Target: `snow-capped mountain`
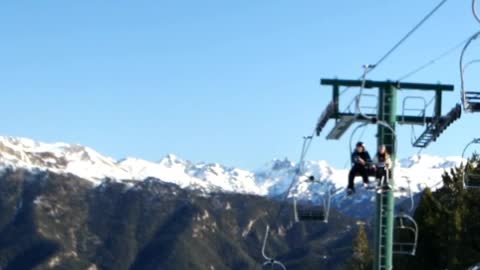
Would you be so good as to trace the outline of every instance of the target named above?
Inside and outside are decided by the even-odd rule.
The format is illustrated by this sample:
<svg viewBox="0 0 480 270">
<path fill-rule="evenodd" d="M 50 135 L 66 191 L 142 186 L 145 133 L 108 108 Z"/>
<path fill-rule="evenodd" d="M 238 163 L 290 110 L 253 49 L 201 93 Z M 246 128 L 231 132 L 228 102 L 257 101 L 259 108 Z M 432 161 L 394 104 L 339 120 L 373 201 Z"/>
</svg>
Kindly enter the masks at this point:
<svg viewBox="0 0 480 270">
<path fill-rule="evenodd" d="M 108 177 L 119 179 L 128 178 L 129 176 L 125 170 L 116 165 L 117 162 L 113 159 L 102 155 L 90 148 L 74 144 L 57 143 L 49 144 L 37 142 L 26 138 L 0 137 L 0 162 L 5 166 L 9 166 L 21 168 L 48 170 L 64 173 L 70 173 L 95 182 L 101 179 Z"/>
<path fill-rule="evenodd" d="M 183 188 L 201 189 L 208 192 L 215 191 L 220 191 L 261 194 L 255 182 L 255 176 L 251 173 L 247 171 L 235 168 L 227 168 L 216 163 L 209 164 L 203 163 L 194 164 L 192 162 L 180 159 L 173 155 L 168 155 L 160 161 L 156 163 L 134 158 L 127 158 L 116 163 L 116 166 L 123 171 L 127 172 L 128 176 L 124 179 L 142 180 L 148 177 L 152 177 L 160 179 L 164 181 L 176 184 Z"/>
<path fill-rule="evenodd" d="M 207 192 L 217 191 L 255 194 L 265 196 L 277 196 L 286 192 L 297 173 L 297 164 L 288 160 L 273 160 L 261 168 L 252 172 L 236 168 L 229 168 L 216 163 L 195 163 L 181 159 L 173 155 L 168 155 L 158 162 L 152 162 L 135 158 L 128 158 L 118 161 L 102 155 L 90 148 L 81 145 L 61 143 L 46 144 L 23 138 L 0 137 L 0 166 L 8 167 L 54 171 L 58 173 L 70 173 L 91 181 L 95 184 L 99 184 L 106 178 L 117 180 L 141 181 L 149 177 L 159 178 L 163 181 L 176 184 L 182 188 L 197 189 Z M 402 187 L 406 190 L 409 182 L 413 193 L 418 192 L 426 187 L 438 188 L 441 184 L 440 177 L 444 171 L 461 163 L 461 157 L 440 157 L 421 155 L 399 160 L 395 172 L 397 189 Z M 347 183 L 348 169 L 336 169 L 330 166 L 327 161 L 306 161 L 303 173 L 294 184 L 290 195 L 295 195 L 302 199 L 314 199 L 320 194 L 324 194 L 329 191 L 333 196 L 342 197 Z M 319 181 L 312 184 L 304 180 L 311 174 Z M 404 196 L 401 191 L 396 196 Z M 370 196 L 366 192 L 363 196 Z M 360 195 L 357 199 L 363 199 Z"/>
<path fill-rule="evenodd" d="M 167 182 L 176 184 L 183 188 L 201 189 L 209 192 L 214 191 L 219 191 L 262 194 L 255 182 L 255 176 L 247 171 L 234 168 L 227 168 L 218 164 L 194 164 L 190 161 L 182 160 L 172 155 L 168 155 L 158 162 L 154 162 L 133 158 L 128 158 L 118 161 L 102 155 L 90 148 L 79 145 L 60 143 L 47 144 L 23 138 L 0 137 L 0 165 L 8 167 L 45 170 L 49 170 L 59 173 L 70 173 L 91 181 L 95 184 L 99 184 L 106 178 L 118 180 L 135 180 L 140 181 L 149 177 L 157 178 Z"/>
</svg>

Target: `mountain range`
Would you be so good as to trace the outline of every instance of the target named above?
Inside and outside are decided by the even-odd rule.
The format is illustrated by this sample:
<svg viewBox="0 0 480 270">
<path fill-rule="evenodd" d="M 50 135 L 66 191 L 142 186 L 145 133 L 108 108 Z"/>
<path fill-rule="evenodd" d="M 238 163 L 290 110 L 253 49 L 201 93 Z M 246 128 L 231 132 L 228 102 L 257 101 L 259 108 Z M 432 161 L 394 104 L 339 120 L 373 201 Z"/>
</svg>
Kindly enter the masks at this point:
<svg viewBox="0 0 480 270">
<path fill-rule="evenodd" d="M 359 188 L 354 196 L 347 197 L 344 192 L 348 170 L 334 168 L 325 161 L 307 161 L 302 175 L 297 178 L 297 164 L 286 159 L 271 161 L 254 171 L 226 167 L 216 163 L 194 163 L 169 154 L 157 163 L 134 158 L 115 160 L 84 146 L 64 143 L 43 143 L 23 138 L 0 137 L 0 269 L 7 270 L 37 269 L 77 269 L 82 270 L 117 269 L 199 269 L 257 269 L 263 261 L 260 251 L 267 224 L 273 229 L 266 249 L 269 256 L 275 256 L 287 265 L 288 269 L 343 269 L 352 252 L 351 246 L 357 230 L 357 217 L 366 220 L 369 227 L 374 207 L 372 191 Z M 396 170 L 398 207 L 409 203 L 408 185 L 416 198 L 425 187 L 439 188 L 442 172 L 462 162 L 458 157 L 438 157 L 424 155 L 398 160 Z M 289 195 L 302 200 L 320 201 L 330 190 L 333 206 L 328 224 L 321 222 L 293 222 L 291 204 L 276 199 L 283 197 L 293 178 L 297 180 Z M 319 181 L 312 183 L 304 180 L 311 174 Z"/>
<path fill-rule="evenodd" d="M 295 180 L 290 196 L 295 196 L 300 200 L 316 202 L 330 194 L 333 205 L 355 216 L 361 217 L 370 214 L 369 209 L 374 193 L 361 189 L 353 198 L 347 198 L 345 191 L 348 169 L 338 169 L 333 167 L 326 161 L 306 161 L 302 174 L 297 176 L 298 168 L 297 164 L 287 159 L 275 159 L 252 171 L 224 166 L 218 163 L 194 163 L 169 154 L 156 163 L 138 158 L 127 158 L 119 160 L 103 155 L 88 147 L 76 144 L 58 143 L 44 143 L 24 138 L 0 137 L 0 167 L 22 169 L 34 171 L 49 171 L 62 174 L 72 174 L 98 185 L 106 180 L 124 182 L 131 184 L 149 178 L 155 178 L 167 183 L 175 184 L 182 188 L 206 193 L 221 192 L 247 194 L 271 197 L 284 195 L 293 180 Z M 396 161 L 395 174 L 396 197 L 402 199 L 409 197 L 409 191 L 414 195 L 428 187 L 434 190 L 441 187 L 441 174 L 446 170 L 458 165 L 463 161 L 460 157 L 441 157 L 426 155 L 417 155 Z M 357 211 L 358 207 L 351 206 L 365 203 L 364 211 Z M 308 176 L 314 176 L 317 181 L 313 183 L 306 181 Z"/>
</svg>

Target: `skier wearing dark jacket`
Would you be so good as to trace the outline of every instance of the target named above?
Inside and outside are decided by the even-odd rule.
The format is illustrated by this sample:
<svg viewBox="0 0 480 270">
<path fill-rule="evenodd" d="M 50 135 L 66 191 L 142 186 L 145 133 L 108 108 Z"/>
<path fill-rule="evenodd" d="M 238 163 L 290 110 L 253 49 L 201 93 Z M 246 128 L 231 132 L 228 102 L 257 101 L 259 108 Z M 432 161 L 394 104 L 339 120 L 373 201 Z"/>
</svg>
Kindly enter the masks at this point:
<svg viewBox="0 0 480 270">
<path fill-rule="evenodd" d="M 349 194 L 355 192 L 354 181 L 355 175 L 359 175 L 362 177 L 364 185 L 368 185 L 369 181 L 368 176 L 369 169 L 372 162 L 371 158 L 368 152 L 365 148 L 365 146 L 362 142 L 358 142 L 354 151 L 351 157 L 352 163 L 352 167 L 349 173 L 348 178 L 348 185 L 347 190 Z"/>
</svg>

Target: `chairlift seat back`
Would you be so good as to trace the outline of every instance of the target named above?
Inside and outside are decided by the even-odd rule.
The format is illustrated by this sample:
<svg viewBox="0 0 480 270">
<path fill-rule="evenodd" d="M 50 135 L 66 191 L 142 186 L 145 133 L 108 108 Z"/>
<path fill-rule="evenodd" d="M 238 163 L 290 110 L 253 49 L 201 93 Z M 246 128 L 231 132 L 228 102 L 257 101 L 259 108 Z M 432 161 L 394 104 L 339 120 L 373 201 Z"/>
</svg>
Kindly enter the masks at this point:
<svg viewBox="0 0 480 270">
<path fill-rule="evenodd" d="M 473 170 L 469 171 L 471 172 L 466 172 L 465 175 L 465 185 L 468 187 L 476 188 L 480 188 L 480 172 Z"/>
<path fill-rule="evenodd" d="M 302 207 L 298 207 L 297 211 L 298 219 L 304 221 L 324 221 L 325 219 L 325 212 L 322 206 L 302 206 Z"/>
<path fill-rule="evenodd" d="M 403 255 L 409 255 L 414 256 L 416 252 L 416 243 L 400 242 L 395 242 L 393 245 L 393 252 L 394 254 Z"/>
<path fill-rule="evenodd" d="M 415 255 L 418 241 L 418 226 L 414 219 L 407 215 L 400 215 L 395 217 L 394 230 L 394 234 L 393 253 L 401 255 Z"/>
<path fill-rule="evenodd" d="M 465 101 L 466 109 L 472 112 L 480 112 L 480 92 L 466 91 L 465 94 Z"/>
</svg>

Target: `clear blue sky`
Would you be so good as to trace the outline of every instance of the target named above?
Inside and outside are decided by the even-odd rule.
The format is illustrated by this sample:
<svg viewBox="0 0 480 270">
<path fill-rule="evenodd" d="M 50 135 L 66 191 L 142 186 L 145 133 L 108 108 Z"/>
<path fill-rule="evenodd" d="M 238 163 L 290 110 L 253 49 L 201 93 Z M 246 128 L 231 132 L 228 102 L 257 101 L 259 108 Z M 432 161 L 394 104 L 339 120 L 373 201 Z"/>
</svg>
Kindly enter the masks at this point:
<svg viewBox="0 0 480 270">
<path fill-rule="evenodd" d="M 409 1 L 366 0 L 362 1 L 290 1 L 283 0 L 211 1 L 109 1 L 59 1 L 46 0 L 42 1 L 1 1 L 0 6 L 0 112 L 1 116 L 0 134 L 27 137 L 48 142 L 61 141 L 84 144 L 115 158 L 133 156 L 156 161 L 169 152 L 194 161 L 218 162 L 253 170 L 272 158 L 298 158 L 302 136 L 310 133 L 323 108 L 330 100 L 330 89 L 318 86 L 321 77 L 357 78 L 361 72 L 361 65 L 374 62 L 434 6 L 439 0 Z M 480 28 L 470 13 L 470 1 L 450 1 L 381 66 L 371 74 L 371 79 L 395 79 L 462 40 Z M 464 116 L 462 120 L 453 124 L 425 153 L 440 155 L 458 155 L 465 143 L 479 133 L 480 114 Z M 459 101 L 458 51 L 408 81 L 453 83 L 458 88 L 444 99 L 445 112 Z M 342 168 L 348 160 L 348 136 L 339 141 L 326 141 L 323 136 L 315 141 L 308 158 L 324 159 Z M 417 152 L 410 145 L 410 127 L 400 127 L 400 156 L 404 157 Z M 470 72 L 470 84 L 480 89 L 478 70 Z M 364 136 L 368 145 L 374 145 L 373 127 Z M 479 45 L 473 51 L 479 53 Z"/>
</svg>

